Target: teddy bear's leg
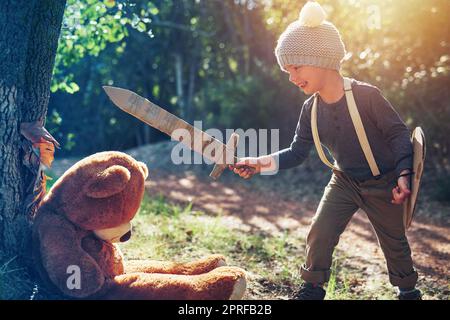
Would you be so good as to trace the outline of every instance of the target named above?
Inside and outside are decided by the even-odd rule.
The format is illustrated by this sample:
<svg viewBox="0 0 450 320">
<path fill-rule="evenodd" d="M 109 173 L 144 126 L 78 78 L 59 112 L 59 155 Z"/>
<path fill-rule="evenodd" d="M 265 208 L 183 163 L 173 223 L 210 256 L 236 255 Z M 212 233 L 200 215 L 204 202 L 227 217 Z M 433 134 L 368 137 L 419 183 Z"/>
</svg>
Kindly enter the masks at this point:
<svg viewBox="0 0 450 320">
<path fill-rule="evenodd" d="M 98 298 L 107 299 L 138 299 L 161 300 L 216 300 L 241 299 L 245 293 L 246 285 L 245 270 L 235 267 L 219 267 L 210 272 L 198 275 L 184 275 L 140 273 L 135 273 L 119 275 L 108 281 L 106 293 Z"/>
<path fill-rule="evenodd" d="M 221 255 L 215 254 L 196 261 L 185 263 L 177 263 L 168 261 L 138 260 L 133 260 L 125 262 L 125 273 L 137 272 L 154 273 L 176 274 L 189 275 L 194 275 L 206 273 L 216 268 L 226 265 L 225 257 Z"/>
</svg>

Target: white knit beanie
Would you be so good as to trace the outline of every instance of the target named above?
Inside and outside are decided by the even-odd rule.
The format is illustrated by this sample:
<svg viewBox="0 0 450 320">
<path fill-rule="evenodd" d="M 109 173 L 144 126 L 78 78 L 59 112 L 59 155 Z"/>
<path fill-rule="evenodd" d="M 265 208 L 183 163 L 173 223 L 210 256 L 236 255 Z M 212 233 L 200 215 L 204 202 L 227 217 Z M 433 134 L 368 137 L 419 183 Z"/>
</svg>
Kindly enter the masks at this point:
<svg viewBox="0 0 450 320">
<path fill-rule="evenodd" d="M 275 52 L 278 62 L 282 70 L 285 71 L 285 66 L 290 65 L 307 65 L 331 69 L 340 70 L 341 63 L 345 55 L 345 47 L 338 30 L 331 22 L 325 21 L 326 14 L 322 7 L 316 2 L 308 1 L 300 11 L 299 19 L 289 25 L 287 29 L 283 32 L 278 40 L 277 46 Z"/>
</svg>

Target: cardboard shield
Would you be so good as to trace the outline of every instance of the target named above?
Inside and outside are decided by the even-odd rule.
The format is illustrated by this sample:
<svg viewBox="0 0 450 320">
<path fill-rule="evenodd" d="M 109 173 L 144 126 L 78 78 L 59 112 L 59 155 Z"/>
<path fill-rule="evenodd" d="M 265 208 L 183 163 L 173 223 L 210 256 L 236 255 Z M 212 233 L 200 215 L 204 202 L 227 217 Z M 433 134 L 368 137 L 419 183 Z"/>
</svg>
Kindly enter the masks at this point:
<svg viewBox="0 0 450 320">
<path fill-rule="evenodd" d="M 413 132 L 411 138 L 411 143 L 412 141 L 414 155 L 413 156 L 413 170 L 414 174 L 411 178 L 411 194 L 409 198 L 405 201 L 404 206 L 404 213 L 403 220 L 405 229 L 408 229 L 410 227 L 414 214 L 417 200 L 419 193 L 420 184 L 424 167 L 424 163 L 426 151 L 426 143 L 424 133 L 420 127 L 416 127 Z"/>
</svg>

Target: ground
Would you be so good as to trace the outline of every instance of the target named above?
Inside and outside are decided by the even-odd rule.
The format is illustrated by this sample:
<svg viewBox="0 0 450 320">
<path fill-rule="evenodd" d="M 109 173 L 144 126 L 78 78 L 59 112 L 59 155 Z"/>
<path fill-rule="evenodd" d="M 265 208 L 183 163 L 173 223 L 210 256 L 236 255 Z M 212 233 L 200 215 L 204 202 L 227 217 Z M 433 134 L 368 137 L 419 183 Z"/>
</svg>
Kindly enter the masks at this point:
<svg viewBox="0 0 450 320">
<path fill-rule="evenodd" d="M 289 200 L 281 201 L 276 191 L 262 193 L 249 187 L 240 185 L 237 189 L 232 184 L 203 178 L 187 173 L 180 175 L 160 171 L 154 174 L 147 185 L 149 195 L 154 195 L 156 190 L 169 201 L 181 204 L 193 203 L 192 209 L 215 215 L 220 212 L 223 223 L 233 229 L 239 229 L 249 233 L 262 231 L 271 235 L 287 233 L 295 238 L 305 239 L 317 203 L 314 199 L 301 201 Z M 450 248 L 450 240 L 449 225 L 442 225 L 429 223 L 423 219 L 417 219 L 408 231 L 408 235 L 416 268 L 420 274 L 420 284 L 426 282 L 427 290 L 435 286 L 444 290 L 443 294 L 449 294 L 448 282 L 449 278 L 448 267 Z M 357 274 L 358 283 L 354 286 L 377 286 L 387 281 L 387 275 L 383 255 L 378 245 L 377 240 L 368 220 L 363 211 L 358 211 L 347 228 L 340 241 L 338 248 L 346 257 L 345 264 Z M 255 294 L 259 298 L 265 297 Z"/>
<path fill-rule="evenodd" d="M 208 177 L 208 170 L 212 170 L 212 166 L 200 165 L 174 165 L 170 160 L 172 143 L 161 143 L 127 151 L 130 155 L 147 163 L 150 172 L 146 187 L 146 197 L 135 225 L 136 235 L 122 248 L 128 258 L 138 258 L 190 260 L 211 253 L 223 253 L 228 257 L 229 263 L 245 268 L 249 274 L 249 286 L 245 299 L 287 299 L 298 287 L 301 282 L 297 271 L 304 259 L 304 241 L 317 205 L 330 174 L 319 162 L 313 159 L 298 168 L 283 172 L 275 177 L 255 177 L 247 182 L 227 170 L 219 180 L 215 181 Z M 393 299 L 396 293 L 389 283 L 382 252 L 378 246 L 375 234 L 363 211 L 358 211 L 342 236 L 334 255 L 333 272 L 328 288 L 327 299 Z M 450 291 L 448 266 L 450 254 L 450 225 L 449 221 L 450 205 L 432 200 L 424 190 L 421 195 L 415 219 L 407 234 L 413 254 L 413 259 L 419 275 L 418 287 L 424 292 L 424 299 L 449 299 Z M 78 159 L 55 160 L 52 172 L 56 177 Z M 429 185 L 424 181 L 424 189 Z"/>
</svg>

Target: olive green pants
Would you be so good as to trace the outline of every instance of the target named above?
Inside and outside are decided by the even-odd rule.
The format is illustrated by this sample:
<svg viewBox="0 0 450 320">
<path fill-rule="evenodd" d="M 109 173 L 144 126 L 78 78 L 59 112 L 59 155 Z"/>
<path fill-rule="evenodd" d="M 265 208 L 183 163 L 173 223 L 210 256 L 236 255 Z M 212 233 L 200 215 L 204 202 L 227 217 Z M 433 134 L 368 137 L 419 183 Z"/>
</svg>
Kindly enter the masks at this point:
<svg viewBox="0 0 450 320">
<path fill-rule="evenodd" d="M 340 172 L 333 170 L 333 174 L 325 190 L 315 215 L 306 240 L 306 249 L 307 257 L 306 262 L 301 269 L 301 276 L 304 281 L 314 283 L 323 283 L 329 281 L 333 252 L 341 234 L 356 211 L 360 208 L 365 211 L 375 231 L 386 260 L 391 284 L 403 288 L 414 287 L 418 277 L 413 265 L 410 248 L 406 237 L 403 222 L 403 206 L 391 203 L 393 189 L 397 182 L 395 172 L 391 172 L 383 176 L 380 180 L 372 179 L 363 182 L 359 182 Z"/>
</svg>

